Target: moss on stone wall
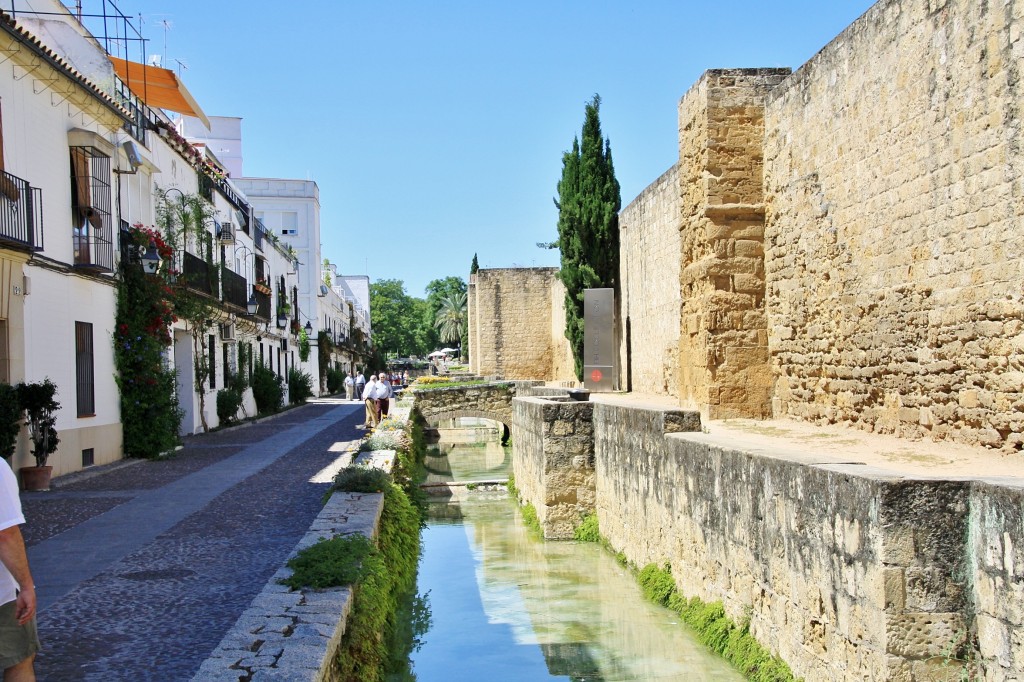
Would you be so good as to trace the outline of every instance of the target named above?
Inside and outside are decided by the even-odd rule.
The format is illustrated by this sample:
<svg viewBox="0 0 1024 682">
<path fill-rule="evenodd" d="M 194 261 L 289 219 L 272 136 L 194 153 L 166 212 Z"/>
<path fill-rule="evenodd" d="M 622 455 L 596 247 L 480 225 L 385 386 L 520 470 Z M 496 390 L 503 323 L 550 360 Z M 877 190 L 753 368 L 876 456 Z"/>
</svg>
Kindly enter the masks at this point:
<svg viewBox="0 0 1024 682">
<path fill-rule="evenodd" d="M 727 617 L 720 602 L 706 603 L 695 597 L 688 600 L 678 592 L 674 579 L 667 567 L 648 564 L 639 573 L 638 580 L 645 594 L 650 600 L 676 611 L 695 632 L 700 641 L 725 658 L 753 682 L 793 682 L 795 678 L 786 663 L 766 650 L 749 632 L 749 619 L 739 625 Z"/>
</svg>

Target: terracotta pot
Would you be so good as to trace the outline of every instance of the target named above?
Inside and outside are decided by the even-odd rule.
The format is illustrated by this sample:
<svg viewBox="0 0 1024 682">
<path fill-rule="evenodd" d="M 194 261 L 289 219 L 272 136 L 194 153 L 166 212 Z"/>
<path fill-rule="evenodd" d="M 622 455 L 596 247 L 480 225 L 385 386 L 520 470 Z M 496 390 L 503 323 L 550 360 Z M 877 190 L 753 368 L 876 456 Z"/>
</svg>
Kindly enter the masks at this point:
<svg viewBox="0 0 1024 682">
<path fill-rule="evenodd" d="M 40 467 L 32 466 L 30 467 L 22 467 L 19 471 L 21 479 L 22 489 L 25 491 L 46 491 L 50 489 L 50 485 L 52 470 L 52 466 L 44 466 Z"/>
</svg>

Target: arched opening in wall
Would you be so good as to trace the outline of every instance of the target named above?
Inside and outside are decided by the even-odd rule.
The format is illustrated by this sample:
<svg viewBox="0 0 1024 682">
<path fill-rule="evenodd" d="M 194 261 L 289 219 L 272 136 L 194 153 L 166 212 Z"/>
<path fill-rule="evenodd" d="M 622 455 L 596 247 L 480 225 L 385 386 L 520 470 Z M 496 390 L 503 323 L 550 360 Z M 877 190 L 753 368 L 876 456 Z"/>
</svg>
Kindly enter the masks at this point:
<svg viewBox="0 0 1024 682">
<path fill-rule="evenodd" d="M 476 416 L 462 416 L 438 420 L 436 427 L 438 438 L 435 444 L 428 446 L 425 460 L 426 474 L 425 485 L 452 482 L 506 481 L 511 468 L 511 447 L 507 445 L 508 427 L 500 421 Z"/>
</svg>

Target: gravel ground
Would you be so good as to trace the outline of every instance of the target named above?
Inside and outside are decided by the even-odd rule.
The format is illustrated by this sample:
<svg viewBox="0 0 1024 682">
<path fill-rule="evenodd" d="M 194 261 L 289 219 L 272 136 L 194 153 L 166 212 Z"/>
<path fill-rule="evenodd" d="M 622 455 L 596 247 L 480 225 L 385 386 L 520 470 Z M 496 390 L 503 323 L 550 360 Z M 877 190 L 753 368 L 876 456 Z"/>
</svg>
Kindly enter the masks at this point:
<svg viewBox="0 0 1024 682">
<path fill-rule="evenodd" d="M 339 455 L 327 449 L 336 441 L 357 439 L 362 433 L 353 428 L 363 416 L 357 405 L 336 423 L 305 442 L 299 442 L 278 460 L 231 488 L 151 542 L 112 565 L 106 572 L 84 582 L 39 616 L 39 627 L 44 650 L 37 659 L 37 674 L 41 680 L 188 680 L 288 555 L 320 509 L 326 485 L 310 483 L 309 479 Z M 281 415 L 276 421 L 190 438 L 180 455 L 164 462 L 148 462 L 119 469 L 61 488 L 49 499 L 28 499 L 29 516 L 41 527 L 33 542 L 60 532 L 148 490 L 152 490 L 241 451 L 274 432 L 300 424 L 338 407 L 313 404 Z M 39 520 L 52 513 L 54 520 Z"/>
</svg>

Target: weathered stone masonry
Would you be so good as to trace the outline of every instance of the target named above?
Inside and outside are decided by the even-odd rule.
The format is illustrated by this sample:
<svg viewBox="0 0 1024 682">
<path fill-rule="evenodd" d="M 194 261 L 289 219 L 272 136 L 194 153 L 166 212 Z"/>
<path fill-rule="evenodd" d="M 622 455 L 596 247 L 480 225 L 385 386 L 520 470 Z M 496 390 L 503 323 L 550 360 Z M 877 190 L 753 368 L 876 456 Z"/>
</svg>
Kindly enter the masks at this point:
<svg viewBox="0 0 1024 682">
<path fill-rule="evenodd" d="M 513 400 L 515 429 L 514 462 L 517 484 L 524 500 L 535 505 L 547 538 L 569 537 L 583 515 L 596 509 L 602 534 L 635 565 L 668 562 L 683 594 L 721 602 L 737 623 L 749 616 L 753 635 L 790 664 L 796 674 L 809 680 L 960 680 L 964 664 L 948 659 L 972 650 L 982 680 L 1014 680 L 1024 676 L 1024 488 L 997 481 L 946 480 L 907 476 L 852 463 L 824 463 L 812 455 L 773 450 L 739 450 L 700 431 L 699 413 L 526 397 Z"/>
<path fill-rule="evenodd" d="M 980 0 L 882 0 L 767 97 L 765 164 L 769 344 L 775 381 L 773 413 L 913 437 L 927 436 L 1019 450 L 1024 443 L 1024 329 L 1022 322 L 1024 180 L 1020 122 L 1024 3 Z"/>
</svg>

